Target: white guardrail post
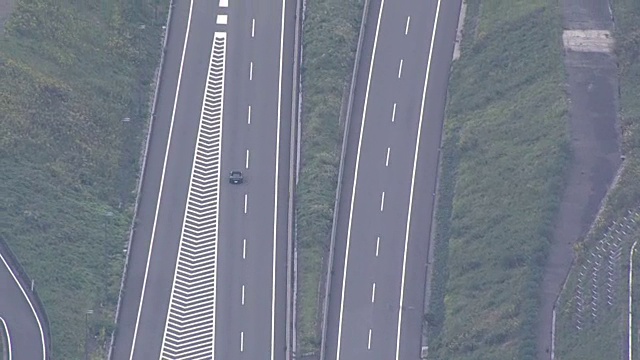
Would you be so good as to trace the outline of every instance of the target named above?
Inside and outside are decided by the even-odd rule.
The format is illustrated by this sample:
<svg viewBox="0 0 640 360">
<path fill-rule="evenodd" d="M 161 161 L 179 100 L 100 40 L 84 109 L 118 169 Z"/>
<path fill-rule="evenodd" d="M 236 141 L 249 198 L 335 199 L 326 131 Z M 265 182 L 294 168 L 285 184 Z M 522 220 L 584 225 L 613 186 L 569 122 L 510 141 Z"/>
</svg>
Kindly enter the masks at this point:
<svg viewBox="0 0 640 360">
<path fill-rule="evenodd" d="M 325 360 L 325 353 L 327 329 L 329 298 L 331 283 L 331 275 L 333 271 L 334 251 L 336 231 L 338 218 L 345 158 L 347 143 L 349 132 L 355 87 L 361 54 L 365 28 L 370 4 L 370 0 L 364 0 L 363 11 L 352 75 L 349 94 L 347 110 L 346 112 L 340 162 L 337 182 L 332 227 L 325 285 L 325 295 L 323 300 L 321 337 L 320 360 Z"/>
<path fill-rule="evenodd" d="M 129 233 L 129 239 L 127 245 L 127 254 L 125 260 L 123 272 L 114 321 L 117 324 L 120 313 L 121 304 L 131 251 L 131 246 L 134 234 L 141 191 L 144 178 L 147 158 L 152 130 L 155 117 L 156 107 L 164 62 L 173 9 L 174 7 L 174 0 L 171 0 L 168 12 L 163 39 L 160 62 L 155 74 L 155 87 L 150 115 L 149 124 L 144 147 L 141 156 L 140 177 L 137 186 L 137 193 L 134 208 L 134 212 Z M 116 326 L 111 335 L 111 339 L 107 359 L 111 359 L 114 343 L 116 331 Z"/>
</svg>

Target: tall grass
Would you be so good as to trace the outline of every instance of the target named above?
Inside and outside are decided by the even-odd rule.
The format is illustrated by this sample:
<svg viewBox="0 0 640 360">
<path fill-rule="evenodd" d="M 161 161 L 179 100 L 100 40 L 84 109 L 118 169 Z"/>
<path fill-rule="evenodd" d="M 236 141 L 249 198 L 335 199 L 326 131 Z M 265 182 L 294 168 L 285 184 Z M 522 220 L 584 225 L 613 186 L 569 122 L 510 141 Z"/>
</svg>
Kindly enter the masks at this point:
<svg viewBox="0 0 640 360">
<path fill-rule="evenodd" d="M 130 1 L 18 0 L 0 41 L 0 225 L 0 234 L 9 244 L 35 283 L 49 316 L 51 324 L 53 359 L 80 359 L 84 350 L 86 309 L 96 311 L 89 317 L 90 349 L 95 356 L 102 357 L 111 328 L 117 297 L 127 232 L 131 217 L 142 137 L 147 123 L 151 82 L 159 57 L 161 28 L 167 4 Z"/>
</svg>

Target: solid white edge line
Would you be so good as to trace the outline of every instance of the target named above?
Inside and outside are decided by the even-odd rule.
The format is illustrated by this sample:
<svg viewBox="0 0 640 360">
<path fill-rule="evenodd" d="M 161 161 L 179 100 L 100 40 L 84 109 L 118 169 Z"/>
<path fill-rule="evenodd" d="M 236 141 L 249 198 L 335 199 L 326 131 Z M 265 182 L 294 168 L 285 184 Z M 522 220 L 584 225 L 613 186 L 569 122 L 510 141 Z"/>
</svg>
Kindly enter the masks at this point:
<svg viewBox="0 0 640 360">
<path fill-rule="evenodd" d="M 277 245 L 278 196 L 279 174 L 280 138 L 282 102 L 282 87 L 283 65 L 284 39 L 286 0 L 282 0 L 280 44 L 279 66 L 278 89 L 277 112 L 276 147 L 275 166 L 274 188 L 273 241 L 272 271 L 271 328 L 271 360 L 275 360 L 275 309 L 276 287 L 276 267 Z"/>
<path fill-rule="evenodd" d="M 2 317 L 0 317 L 0 322 L 2 325 L 4 333 L 6 337 L 6 344 L 8 348 L 7 350 L 8 358 L 7 360 L 12 360 L 12 352 L 11 337 L 9 332 L 8 327 Z"/>
<path fill-rule="evenodd" d="M 176 262 L 173 279 L 171 284 L 171 288 L 169 305 L 167 309 L 162 341 L 160 349 L 160 359 L 163 360 L 163 350 L 165 346 L 167 332 L 170 312 L 174 298 L 176 281 L 178 269 L 179 258 L 183 245 L 184 232 L 189 203 L 191 197 L 193 177 L 197 155 L 198 148 L 200 143 L 200 136 L 202 128 L 202 120 L 204 113 L 206 98 L 207 85 L 209 84 L 209 74 L 206 79 L 204 93 L 201 109 L 200 118 L 196 138 L 189 182 L 188 194 L 185 200 L 185 211 L 184 211 L 181 231 L 179 239 L 179 247 L 176 256 Z M 215 32 L 212 42 L 207 75 L 212 68 L 211 64 L 215 47 L 216 38 L 221 37 L 226 38 L 226 33 Z M 215 296 L 216 270 L 214 270 L 214 275 L 213 279 L 214 283 L 214 314 L 212 334 L 213 346 L 215 345 Z M 223 77 L 221 94 L 222 98 L 221 103 L 220 127 L 222 128 L 224 89 L 224 70 L 223 73 Z M 219 170 L 218 172 L 217 191 L 219 191 L 220 166 L 218 166 Z M 224 69 L 225 63 L 225 58 L 226 54 L 223 54 L 223 61 L 222 68 Z M 217 230 L 214 238 L 217 239 Z M 217 262 L 218 261 L 214 261 L 214 267 Z M 221 140 L 219 144 L 221 150 Z M 214 352 L 214 346 L 211 351 Z M 225 52 L 226 50 L 226 42 L 225 44 Z M 217 252 L 217 244 L 216 249 Z"/>
<path fill-rule="evenodd" d="M 183 49 L 176 88 L 176 93 L 174 98 L 174 102 L 165 154 L 160 184 L 153 225 L 149 250 L 146 265 L 140 301 L 135 324 L 130 355 L 129 359 L 132 360 L 134 355 L 141 313 L 145 296 L 146 284 L 148 277 L 150 261 L 152 255 L 156 229 L 157 229 L 157 220 L 161 202 L 167 163 L 171 142 L 177 104 L 179 96 L 180 88 L 185 57 L 189 36 L 193 5 L 193 0 L 190 0 L 189 15 L 187 21 L 187 25 L 183 47 Z"/>
<path fill-rule="evenodd" d="M 441 0 L 437 0 L 437 5 L 431 40 L 425 77 L 418 129 L 413 165 L 412 176 L 407 219 L 405 239 L 403 259 L 400 295 L 400 299 L 398 311 L 398 319 L 396 345 L 396 360 L 400 360 L 400 343 L 404 295 L 404 290 L 406 274 L 406 270 L 407 254 L 411 222 L 411 216 L 413 201 L 417 163 L 419 155 L 420 141 L 424 114 L 424 110 L 428 85 L 434 45 L 440 10 Z"/>
<path fill-rule="evenodd" d="M 346 286 L 346 281 L 348 266 L 351 232 L 354 204 L 357 183 L 360 158 L 361 148 L 366 117 L 367 107 L 373 69 L 375 58 L 380 25 L 385 0 L 382 0 L 381 3 L 377 22 L 371 59 L 364 102 L 363 112 L 358 144 L 353 185 L 352 186 L 352 191 L 349 218 L 347 233 L 347 237 L 345 253 L 345 263 L 343 271 L 342 287 L 341 292 L 340 311 L 338 329 L 338 335 L 336 351 L 336 360 L 340 359 L 342 324 L 344 312 L 344 302 Z"/>
<path fill-rule="evenodd" d="M 49 359 L 46 352 L 46 347 L 43 329 L 37 314 L 34 307 L 29 298 L 26 292 L 18 280 L 16 276 L 9 266 L 4 257 L 0 253 L 0 258 L 7 269 L 18 286 L 26 300 L 36 320 L 40 334 L 43 358 L 43 360 Z M 11 360 L 12 353 L 11 348 L 11 341 L 9 332 L 7 326 L 1 317 L 2 322 L 5 329 L 5 333 L 7 334 L 9 349 L 9 360 Z"/>
<path fill-rule="evenodd" d="M 632 308 L 633 300 L 633 257 L 635 250 L 638 241 L 635 241 L 632 246 L 630 252 L 629 268 L 628 291 L 628 359 L 631 360 L 633 359 L 633 330 L 632 332 L 633 318 Z M 552 350 L 552 356 L 554 353 Z"/>
<path fill-rule="evenodd" d="M 216 306 L 217 304 L 215 294 L 217 287 L 217 276 L 214 276 L 213 283 L 214 292 L 213 305 L 213 310 L 212 349 L 212 359 L 215 358 L 216 336 Z M 214 43 L 217 36 L 223 36 L 225 40 L 224 54 L 222 58 L 222 68 L 224 69 L 222 73 L 222 88 L 224 89 L 224 86 L 226 77 L 226 32 L 214 32 Z M 223 91 L 220 110 L 221 116 L 220 125 L 221 133 L 219 143 L 220 150 L 222 151 L 223 147 L 223 139 L 222 132 L 224 121 L 224 90 Z M 220 199 L 220 191 L 219 193 L 220 186 L 222 167 L 218 166 L 217 186 L 218 190 L 218 203 Z M 216 260 L 214 263 L 214 274 L 217 274 L 218 263 L 217 259 L 218 253 L 218 249 L 216 245 Z M 219 234 L 219 223 L 215 231 L 216 240 Z"/>
</svg>

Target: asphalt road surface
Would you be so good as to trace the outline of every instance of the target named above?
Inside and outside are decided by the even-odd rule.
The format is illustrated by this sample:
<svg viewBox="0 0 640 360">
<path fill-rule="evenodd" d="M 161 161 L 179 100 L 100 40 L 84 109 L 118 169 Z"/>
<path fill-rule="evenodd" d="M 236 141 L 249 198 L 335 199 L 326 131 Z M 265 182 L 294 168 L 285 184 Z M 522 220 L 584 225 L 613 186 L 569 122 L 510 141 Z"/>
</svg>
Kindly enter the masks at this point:
<svg viewBox="0 0 640 360">
<path fill-rule="evenodd" d="M 366 27 L 349 135 L 336 239 L 335 264 L 330 299 L 326 357 L 332 360 L 419 359 L 428 247 L 437 175 L 438 159 L 449 73 L 461 0 L 450 1 L 373 0 Z"/>
<path fill-rule="evenodd" d="M 146 168 L 118 329 L 112 359 L 178 359 L 196 358 L 245 359 L 282 359 L 285 350 L 287 217 L 289 151 L 295 2 L 282 0 L 245 2 L 178 0 L 174 9 L 157 108 Z M 229 185 L 228 176 L 230 170 L 243 170 L 245 184 Z"/>
<path fill-rule="evenodd" d="M 23 288 L 16 277 L 17 275 L 10 268 L 4 258 L 0 254 L 0 332 L 9 336 L 5 339 L 9 346 L 10 359 L 15 360 L 25 360 L 46 359 L 46 350 L 42 324 L 38 318 L 34 309 L 34 305 L 30 301 L 26 294 L 27 289 Z"/>
</svg>

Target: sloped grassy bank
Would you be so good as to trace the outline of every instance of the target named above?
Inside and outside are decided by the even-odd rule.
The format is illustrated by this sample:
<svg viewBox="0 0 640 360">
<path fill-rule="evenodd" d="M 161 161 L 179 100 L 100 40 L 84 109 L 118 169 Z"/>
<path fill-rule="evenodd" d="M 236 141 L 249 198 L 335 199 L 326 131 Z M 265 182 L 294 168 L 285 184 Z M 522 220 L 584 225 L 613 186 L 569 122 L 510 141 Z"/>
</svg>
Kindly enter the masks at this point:
<svg viewBox="0 0 640 360">
<path fill-rule="evenodd" d="M 38 288 L 51 322 L 53 359 L 80 359 L 84 351 L 86 309 L 95 310 L 88 318 L 91 352 L 101 358 L 112 326 L 124 257 L 123 250 L 132 213 L 135 185 L 143 136 L 147 124 L 149 99 L 153 88 L 151 82 L 159 59 L 161 34 L 166 14 L 166 4 L 139 0 L 128 1 L 18 0 L 0 41 L 0 220 L 0 235 L 7 241 Z"/>
<path fill-rule="evenodd" d="M 430 313 L 425 317 L 429 324 L 430 356 L 442 359 L 535 359 L 535 327 L 538 293 L 554 218 L 563 189 L 565 168 L 570 157 L 562 55 L 560 14 L 557 3 L 544 0 L 521 1 L 499 0 L 469 0 L 468 4 L 461 58 L 454 64 L 447 107 L 437 219 L 435 265 Z"/>
</svg>

